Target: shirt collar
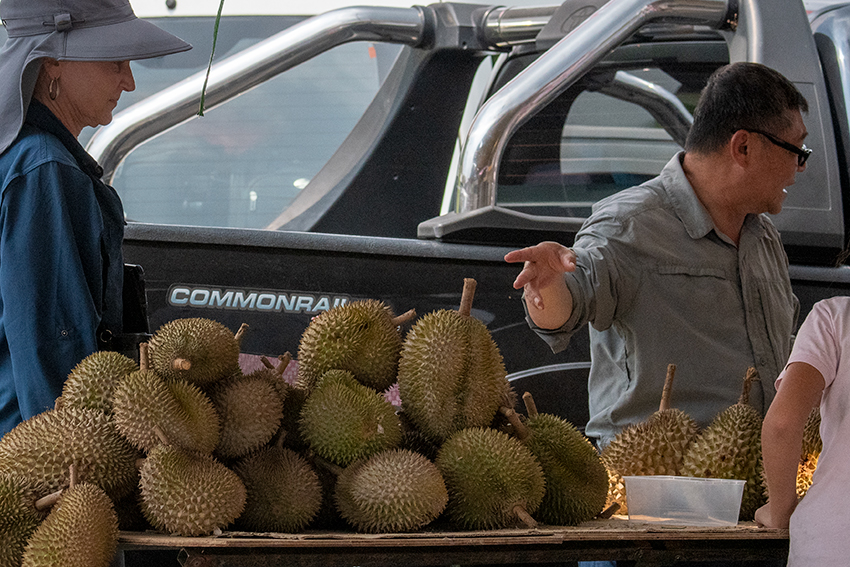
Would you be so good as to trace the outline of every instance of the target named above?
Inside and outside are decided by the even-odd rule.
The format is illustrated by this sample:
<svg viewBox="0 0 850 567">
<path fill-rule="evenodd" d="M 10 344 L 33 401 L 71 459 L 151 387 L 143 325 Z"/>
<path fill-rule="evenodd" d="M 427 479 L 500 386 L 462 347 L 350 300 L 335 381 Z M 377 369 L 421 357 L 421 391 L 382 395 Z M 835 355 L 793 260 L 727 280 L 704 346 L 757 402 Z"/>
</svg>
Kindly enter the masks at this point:
<svg viewBox="0 0 850 567">
<path fill-rule="evenodd" d="M 85 150 L 71 133 L 47 107 L 36 99 L 32 99 L 26 117 L 25 122 L 32 125 L 57 137 L 75 159 L 82 170 L 90 176 L 99 179 L 103 176 L 103 170 L 94 159 Z"/>
<path fill-rule="evenodd" d="M 691 238 L 698 239 L 707 236 L 711 231 L 716 229 L 713 219 L 699 199 L 684 172 L 682 162 L 685 152 L 681 150 L 666 164 L 660 175 L 663 187 L 677 215 L 681 220 Z M 754 230 L 759 235 L 765 231 L 759 215 L 749 214 L 745 219 L 742 231 Z"/>
</svg>

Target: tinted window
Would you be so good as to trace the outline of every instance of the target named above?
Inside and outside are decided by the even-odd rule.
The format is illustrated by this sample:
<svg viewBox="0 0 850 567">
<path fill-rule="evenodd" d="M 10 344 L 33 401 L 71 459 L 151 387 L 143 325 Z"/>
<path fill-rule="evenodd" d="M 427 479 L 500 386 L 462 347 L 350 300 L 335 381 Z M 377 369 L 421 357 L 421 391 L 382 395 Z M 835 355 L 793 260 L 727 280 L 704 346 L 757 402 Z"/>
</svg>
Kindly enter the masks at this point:
<svg viewBox="0 0 850 567">
<path fill-rule="evenodd" d="M 564 217 L 587 217 L 593 204 L 602 198 L 655 177 L 681 146 L 650 111 L 628 97 L 612 95 L 599 86 L 609 83 L 616 70 L 609 69 L 603 73 L 580 80 L 525 124 L 510 140 L 500 165 L 497 199 L 499 205 L 531 214 Z M 715 65 L 701 66 L 697 68 L 649 65 L 645 64 L 638 68 L 625 67 L 618 70 L 676 96 L 688 118 L 703 85 Z M 677 71 L 686 71 L 681 77 Z"/>
<path fill-rule="evenodd" d="M 121 195 L 128 220 L 153 223 L 251 228 L 263 228 L 273 222 L 338 148 L 373 98 L 387 69 L 399 50 L 395 47 L 352 42 L 334 49 L 281 74 L 246 93 L 143 144 L 130 153 L 117 170 L 112 183 Z M 182 54 L 132 63 L 138 89 L 122 97 L 122 108 L 207 68 L 213 27 L 213 18 L 169 18 L 152 21 L 193 44 L 195 49 Z M 216 62 L 296 23 L 300 17 L 229 17 L 222 20 L 216 52 Z"/>
</svg>

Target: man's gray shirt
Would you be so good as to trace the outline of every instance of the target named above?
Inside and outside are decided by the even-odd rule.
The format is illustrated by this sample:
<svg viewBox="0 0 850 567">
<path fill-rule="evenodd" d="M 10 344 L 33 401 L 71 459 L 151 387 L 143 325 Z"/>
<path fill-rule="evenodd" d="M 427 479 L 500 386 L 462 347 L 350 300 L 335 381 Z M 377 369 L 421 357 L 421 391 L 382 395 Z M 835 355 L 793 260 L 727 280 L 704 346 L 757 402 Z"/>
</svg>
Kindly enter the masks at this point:
<svg viewBox="0 0 850 567">
<path fill-rule="evenodd" d="M 764 215 L 749 215 L 745 221 L 738 246 L 719 232 L 685 176 L 680 153 L 669 162 L 657 178 L 598 202 L 576 238 L 577 270 L 564 275 L 575 305 L 571 318 L 560 330 L 548 331 L 529 324 L 557 352 L 565 348 L 573 332 L 590 322 L 591 366 L 589 381 L 590 420 L 585 432 L 605 445 L 626 425 L 642 421 L 658 409 L 668 364 L 677 365 L 670 406 L 683 410 L 705 427 L 718 412 L 738 401 L 747 369 L 755 365 L 761 379 L 750 394 L 750 403 L 763 413 L 775 395 L 773 383 L 787 360 L 800 305 L 790 286 L 787 257 L 773 223 Z"/>
</svg>

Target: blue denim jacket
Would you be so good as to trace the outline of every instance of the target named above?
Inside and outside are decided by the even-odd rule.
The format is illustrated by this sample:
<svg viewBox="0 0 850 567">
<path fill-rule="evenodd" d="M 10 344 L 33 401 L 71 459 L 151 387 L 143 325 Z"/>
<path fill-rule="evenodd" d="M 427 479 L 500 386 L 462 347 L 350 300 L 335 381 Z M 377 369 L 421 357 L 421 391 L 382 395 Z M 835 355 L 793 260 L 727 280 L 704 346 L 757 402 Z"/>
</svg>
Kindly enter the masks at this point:
<svg viewBox="0 0 850 567">
<path fill-rule="evenodd" d="M 97 334 L 99 330 L 121 331 L 123 270 L 122 243 L 124 227 L 123 207 L 116 191 L 99 180 L 102 170 L 54 115 L 37 101 L 33 101 L 23 128 L 14 144 L 0 156 L 0 436 L 21 421 L 52 407 L 69 372 L 86 356 L 97 350 Z"/>
<path fill-rule="evenodd" d="M 585 432 L 605 446 L 624 426 L 644 420 L 658 409 L 668 364 L 677 364 L 670 405 L 685 411 L 705 427 L 718 412 L 738 401 L 747 367 L 755 366 L 762 378 L 751 394 L 750 402 L 763 413 L 775 394 L 773 383 L 787 360 L 800 305 L 791 288 L 787 259 L 777 230 L 766 215 L 750 215 L 745 221 L 738 247 L 715 229 L 713 221 L 697 197 L 682 170 L 680 153 L 671 160 L 657 178 L 598 202 L 576 238 L 577 270 L 564 276 L 575 301 L 571 319 L 560 330 L 548 331 L 531 326 L 556 352 L 565 348 L 574 331 L 589 323 L 592 363 L 589 380 L 590 419 Z"/>
</svg>

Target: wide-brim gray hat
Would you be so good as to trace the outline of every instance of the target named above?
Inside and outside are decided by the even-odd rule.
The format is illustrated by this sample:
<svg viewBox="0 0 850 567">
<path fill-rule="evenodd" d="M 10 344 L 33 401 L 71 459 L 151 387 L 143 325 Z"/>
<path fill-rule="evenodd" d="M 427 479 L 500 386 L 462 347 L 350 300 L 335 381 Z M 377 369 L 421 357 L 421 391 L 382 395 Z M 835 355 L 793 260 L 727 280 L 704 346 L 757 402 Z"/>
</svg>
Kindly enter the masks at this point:
<svg viewBox="0 0 850 567">
<path fill-rule="evenodd" d="M 0 16 L 6 28 L 8 39 L 0 51 L 0 155 L 10 146 L 20 131 L 33 93 L 42 58 L 78 61 L 118 61 L 146 59 L 184 51 L 193 48 L 190 44 L 150 23 L 136 17 L 128 0 L 0 0 Z"/>
</svg>

